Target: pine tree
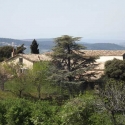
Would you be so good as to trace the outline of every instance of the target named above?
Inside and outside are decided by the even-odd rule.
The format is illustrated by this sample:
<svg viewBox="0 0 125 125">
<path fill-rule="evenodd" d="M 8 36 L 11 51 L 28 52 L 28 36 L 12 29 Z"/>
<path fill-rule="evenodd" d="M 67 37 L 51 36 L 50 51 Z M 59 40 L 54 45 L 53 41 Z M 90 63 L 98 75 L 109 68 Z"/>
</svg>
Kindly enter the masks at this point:
<svg viewBox="0 0 125 125">
<path fill-rule="evenodd" d="M 71 95 L 74 91 L 75 88 L 75 91 L 81 91 L 82 87 L 80 86 L 84 86 L 85 80 L 86 82 L 85 77 L 87 77 L 87 70 L 88 70 L 92 67 L 94 62 L 95 62 L 95 57 L 84 57 L 84 52 L 80 50 L 85 49 L 85 47 L 80 45 L 75 42 L 78 41 L 82 38 L 78 37 L 74 37 L 66 35 L 63 36 L 59 37 L 55 39 L 55 44 L 56 44 L 54 48 L 53 47 L 52 61 L 56 68 L 55 69 L 51 69 L 53 73 L 54 74 L 50 77 L 54 78 L 56 82 L 64 85 L 60 85 L 67 88 L 68 88 Z"/>
<path fill-rule="evenodd" d="M 22 45 L 17 47 L 15 51 L 17 51 L 15 53 L 17 54 L 22 53 L 20 54 L 24 54 L 24 50 L 27 49 L 23 46 L 25 45 L 23 43 Z"/>
<path fill-rule="evenodd" d="M 31 53 L 34 54 L 39 54 L 39 49 L 38 48 L 39 44 L 36 43 L 38 42 L 34 39 L 32 42 L 31 46 L 30 44 Z"/>
</svg>

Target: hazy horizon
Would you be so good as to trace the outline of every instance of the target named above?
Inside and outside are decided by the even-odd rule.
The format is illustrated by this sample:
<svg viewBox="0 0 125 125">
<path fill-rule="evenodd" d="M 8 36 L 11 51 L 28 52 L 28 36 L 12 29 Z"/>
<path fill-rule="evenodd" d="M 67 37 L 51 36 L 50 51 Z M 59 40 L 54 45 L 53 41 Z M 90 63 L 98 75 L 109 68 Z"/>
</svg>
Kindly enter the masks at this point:
<svg viewBox="0 0 125 125">
<path fill-rule="evenodd" d="M 87 39 L 81 38 L 80 42 L 84 42 L 93 43 L 115 43 L 119 42 L 122 43 L 123 42 L 124 44 L 125 40 L 117 39 L 88 39 L 90 38 Z M 20 39 L 10 38 L 6 38 L 4 39 L 14 39 L 15 40 L 28 41 L 26 42 L 31 41 L 35 39 L 38 41 L 36 42 L 40 41 L 43 42 L 41 41 L 48 40 L 52 40 L 53 39 L 54 41 L 54 38 L 32 38 Z M 1 38 L 5 38 L 3 37 L 0 37 Z M 119 44 L 120 43 L 118 43 L 118 44 Z"/>
</svg>

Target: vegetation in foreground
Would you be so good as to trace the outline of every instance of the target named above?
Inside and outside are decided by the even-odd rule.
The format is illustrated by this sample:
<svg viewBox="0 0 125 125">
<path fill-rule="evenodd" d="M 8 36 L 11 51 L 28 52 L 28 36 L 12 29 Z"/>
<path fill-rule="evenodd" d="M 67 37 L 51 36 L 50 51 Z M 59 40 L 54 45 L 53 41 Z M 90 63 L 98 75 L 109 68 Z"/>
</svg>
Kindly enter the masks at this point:
<svg viewBox="0 0 125 125">
<path fill-rule="evenodd" d="M 62 105 L 58 105 L 58 104 L 55 100 L 51 101 L 40 100 L 34 101 L 29 100 L 21 98 L 10 99 L 0 100 L 0 124 L 3 125 L 75 125 L 73 124 L 80 125 L 124 125 L 125 121 L 124 116 L 125 115 L 119 112 L 115 112 L 114 116 L 113 117 L 109 109 L 105 107 L 105 104 L 102 99 L 95 95 L 94 96 L 92 92 L 87 91 L 84 95 L 81 95 L 74 98 L 72 98 L 68 100 Z"/>
<path fill-rule="evenodd" d="M 41 61 L 37 63 L 34 66 L 33 70 L 30 70 L 22 74 L 17 73 L 20 67 L 17 65 L 12 64 L 10 65 L 6 65 L 5 68 L 0 67 L 0 83 L 4 85 L 4 91 L 0 91 L 0 124 L 3 125 L 125 125 L 125 120 L 124 116 L 125 110 L 125 95 L 124 97 L 125 90 L 125 86 L 124 77 L 125 79 L 124 70 L 124 61 L 115 60 L 107 62 L 105 66 L 105 75 L 99 80 L 100 86 L 97 93 L 93 90 L 88 90 L 88 92 L 86 87 L 89 81 L 85 80 L 87 75 L 95 75 L 93 74 L 85 74 L 90 68 L 93 64 L 95 58 L 86 58 L 80 53 L 75 53 L 75 51 L 79 52 L 82 47 L 75 43 L 75 42 L 81 38 L 77 38 L 71 37 L 66 35 L 58 38 L 55 40 L 57 44 L 53 50 L 54 54 L 52 55 L 53 61 L 51 62 Z"/>
</svg>

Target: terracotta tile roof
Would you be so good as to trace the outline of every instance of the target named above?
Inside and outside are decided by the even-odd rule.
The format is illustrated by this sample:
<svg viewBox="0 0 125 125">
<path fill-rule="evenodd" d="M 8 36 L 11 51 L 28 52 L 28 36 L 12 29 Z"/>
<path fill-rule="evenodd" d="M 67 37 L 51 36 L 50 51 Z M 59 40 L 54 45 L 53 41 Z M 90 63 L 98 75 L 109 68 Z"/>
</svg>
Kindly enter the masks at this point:
<svg viewBox="0 0 125 125">
<path fill-rule="evenodd" d="M 36 62 L 42 60 L 47 61 L 51 60 L 51 58 L 45 54 L 21 54 L 19 55 L 31 61 Z"/>
<path fill-rule="evenodd" d="M 125 54 L 125 50 L 82 50 L 80 51 L 84 52 L 83 56 L 121 56 Z M 38 54 L 20 54 L 10 58 L 5 61 L 8 61 L 15 58 L 19 56 L 23 57 L 28 60 L 34 62 L 36 62 L 42 60 L 50 61 L 51 60 L 51 56 L 49 56 L 53 53 L 51 51 L 50 53 Z"/>
<path fill-rule="evenodd" d="M 84 52 L 84 56 L 121 56 L 125 54 L 125 50 L 82 50 L 80 51 Z M 31 61 L 36 62 L 42 60 L 46 60 L 47 61 L 51 60 L 50 54 L 51 56 L 52 52 L 48 53 L 40 54 L 19 54 L 25 58 L 30 60 Z"/>
<path fill-rule="evenodd" d="M 37 62 L 41 60 L 48 61 L 52 59 L 46 54 L 17 54 L 19 55 L 15 55 L 15 56 L 10 58 L 4 61 L 6 61 L 7 62 L 18 57 L 22 57 L 32 62 Z"/>
<path fill-rule="evenodd" d="M 85 53 L 84 56 L 121 56 L 125 54 L 125 50 L 80 50 Z"/>
</svg>

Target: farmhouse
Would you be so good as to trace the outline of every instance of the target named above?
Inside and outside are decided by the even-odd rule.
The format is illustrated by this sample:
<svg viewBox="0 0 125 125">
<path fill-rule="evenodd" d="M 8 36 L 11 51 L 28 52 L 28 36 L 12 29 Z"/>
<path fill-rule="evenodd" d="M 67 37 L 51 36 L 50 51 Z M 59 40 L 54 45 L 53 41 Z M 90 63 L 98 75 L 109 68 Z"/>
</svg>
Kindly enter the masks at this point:
<svg viewBox="0 0 125 125">
<path fill-rule="evenodd" d="M 97 57 L 95 64 L 98 64 L 97 67 L 93 68 L 95 69 L 93 70 L 100 71 L 101 75 L 104 70 L 104 66 L 106 61 L 111 60 L 115 59 L 114 58 L 122 60 L 125 59 L 125 51 L 123 50 L 80 50 L 85 53 L 82 55 L 88 57 L 92 56 Z M 48 53 L 43 53 L 45 54 L 19 54 L 10 58 L 7 60 L 5 61 L 8 63 L 20 64 L 22 69 L 32 68 L 35 62 L 42 61 L 42 60 L 46 61 L 50 61 L 51 59 L 51 58 Z"/>
<path fill-rule="evenodd" d="M 34 63 L 44 60 L 45 61 L 49 61 L 52 59 L 50 57 L 45 54 L 20 54 L 16 55 L 6 60 L 5 62 L 9 64 L 18 64 L 20 67 L 20 72 L 22 72 L 27 69 L 33 68 Z"/>
<path fill-rule="evenodd" d="M 96 61 L 95 63 L 96 67 L 92 68 L 93 69 L 86 72 L 88 74 L 86 78 L 87 82 L 88 80 L 91 85 L 97 84 L 96 83 L 96 82 L 104 73 L 104 68 L 105 62 L 109 60 L 113 60 L 115 58 L 120 60 L 124 60 L 125 58 L 125 51 L 123 50 L 80 50 L 84 53 L 83 55 L 84 57 L 88 57 L 92 56 L 97 57 Z M 51 61 L 51 57 L 49 55 L 53 53 L 51 51 L 50 53 L 38 54 L 22 54 L 16 55 L 12 57 L 5 61 L 7 63 L 12 64 L 10 63 L 19 64 L 20 68 L 17 72 L 20 73 L 25 73 L 26 70 L 30 68 L 33 68 L 33 66 L 36 62 L 44 60 L 45 61 Z M 94 76 L 88 75 L 92 73 L 93 73 L 96 75 Z"/>
<path fill-rule="evenodd" d="M 115 58 L 120 60 L 124 60 L 125 58 L 125 50 L 81 50 L 86 54 L 83 56 L 92 56 L 97 57 L 96 62 L 98 65 L 99 63 L 98 67 L 95 68 L 97 69 L 104 70 L 104 66 L 106 61 L 113 60 Z"/>
<path fill-rule="evenodd" d="M 95 77 L 91 77 L 89 78 L 90 82 L 92 80 L 96 80 L 101 77 L 104 73 L 104 70 L 106 61 L 113 60 L 115 57 L 115 59 L 124 60 L 125 58 L 125 51 L 123 50 L 81 50 L 84 52 L 84 56 L 91 57 L 89 56 L 96 57 L 97 57 L 95 64 L 96 64 L 98 65 L 93 68 L 95 69 L 93 69 L 89 72 L 93 72 L 96 73 Z"/>
</svg>

